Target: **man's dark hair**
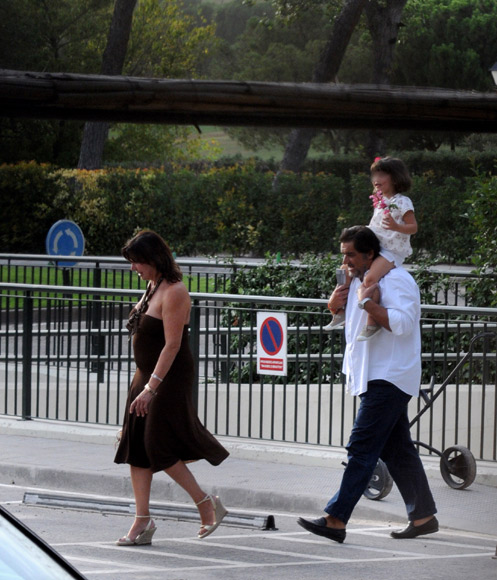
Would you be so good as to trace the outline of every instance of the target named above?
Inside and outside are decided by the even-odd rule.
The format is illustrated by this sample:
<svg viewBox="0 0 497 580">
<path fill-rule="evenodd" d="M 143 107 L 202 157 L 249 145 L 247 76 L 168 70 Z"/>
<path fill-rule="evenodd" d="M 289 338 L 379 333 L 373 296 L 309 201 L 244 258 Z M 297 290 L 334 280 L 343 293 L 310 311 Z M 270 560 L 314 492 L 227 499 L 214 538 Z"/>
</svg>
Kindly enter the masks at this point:
<svg viewBox="0 0 497 580">
<path fill-rule="evenodd" d="M 370 228 L 363 226 L 352 226 L 354 227 L 347 228 L 343 230 L 340 236 L 340 242 L 343 243 L 353 242 L 356 251 L 365 254 L 373 250 L 374 254 L 373 259 L 379 255 L 380 251 L 380 243 L 377 237 Z"/>
</svg>

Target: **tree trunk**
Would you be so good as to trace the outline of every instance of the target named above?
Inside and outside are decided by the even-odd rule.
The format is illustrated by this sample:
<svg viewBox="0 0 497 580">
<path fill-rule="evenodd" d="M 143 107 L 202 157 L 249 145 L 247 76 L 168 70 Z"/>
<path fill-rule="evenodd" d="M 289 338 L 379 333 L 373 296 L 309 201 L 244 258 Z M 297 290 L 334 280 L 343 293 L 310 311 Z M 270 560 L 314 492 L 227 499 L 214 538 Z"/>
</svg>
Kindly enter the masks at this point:
<svg viewBox="0 0 497 580">
<path fill-rule="evenodd" d="M 402 25 L 401 16 L 407 0 L 389 0 L 385 3 L 376 1 L 367 3 L 365 10 L 368 26 L 372 40 L 374 60 L 373 67 L 373 84 L 390 84 L 392 70 L 391 70 L 399 29 Z M 367 150 L 371 159 L 378 155 L 385 155 L 384 132 L 379 129 L 370 131 Z"/>
<path fill-rule="evenodd" d="M 128 43 L 131 31 L 133 13 L 138 0 L 116 0 L 108 37 L 102 60 L 101 75 L 118 75 L 122 74 Z M 103 152 L 109 129 L 109 123 L 85 123 L 78 165 L 79 169 L 99 169 L 102 164 Z"/>
<path fill-rule="evenodd" d="M 341 64 L 352 34 L 358 23 L 363 10 L 368 0 L 348 0 L 336 20 L 330 37 L 321 55 L 318 63 L 314 71 L 312 82 L 323 83 L 334 81 Z M 283 171 L 291 171 L 298 172 L 306 158 L 313 138 L 317 131 L 310 129 L 296 129 L 291 132 L 281 165 L 272 186 L 276 187 L 278 182 L 278 175 Z"/>
</svg>

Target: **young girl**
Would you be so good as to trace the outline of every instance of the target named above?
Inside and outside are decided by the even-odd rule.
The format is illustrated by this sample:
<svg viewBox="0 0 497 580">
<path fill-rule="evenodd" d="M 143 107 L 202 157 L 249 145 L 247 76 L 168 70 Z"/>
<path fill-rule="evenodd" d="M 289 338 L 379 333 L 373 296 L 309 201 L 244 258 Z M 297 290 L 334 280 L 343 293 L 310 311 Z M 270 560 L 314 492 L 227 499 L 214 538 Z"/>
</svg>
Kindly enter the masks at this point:
<svg viewBox="0 0 497 580">
<path fill-rule="evenodd" d="M 390 157 L 376 158 L 370 169 L 371 179 L 374 189 L 373 195 L 369 196 L 373 200 L 374 211 L 369 226 L 379 239 L 381 248 L 380 255 L 373 262 L 370 269 L 364 277 L 363 284 L 368 287 L 376 283 L 394 267 L 401 267 L 406 257 L 412 253 L 410 242 L 410 236 L 416 233 L 418 228 L 414 213 L 414 209 L 411 199 L 402 194 L 409 190 L 412 182 L 407 167 L 400 159 Z M 356 340 L 362 341 L 370 339 L 381 327 L 377 325 L 372 318 L 368 317 L 367 323 Z M 345 314 L 343 309 L 334 313 L 332 322 L 323 329 L 330 330 L 337 327 L 345 322 Z M 375 291 L 374 301 L 379 302 L 379 291 Z"/>
</svg>

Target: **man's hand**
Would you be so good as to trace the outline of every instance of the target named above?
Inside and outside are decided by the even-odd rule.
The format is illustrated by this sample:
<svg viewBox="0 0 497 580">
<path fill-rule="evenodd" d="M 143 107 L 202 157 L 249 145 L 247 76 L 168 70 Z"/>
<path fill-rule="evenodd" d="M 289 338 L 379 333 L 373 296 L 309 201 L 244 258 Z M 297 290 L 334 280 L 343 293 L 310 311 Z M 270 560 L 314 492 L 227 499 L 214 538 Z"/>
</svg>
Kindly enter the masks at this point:
<svg viewBox="0 0 497 580">
<path fill-rule="evenodd" d="M 349 289 L 349 285 L 338 285 L 334 290 L 328 302 L 328 308 L 332 313 L 344 308 L 347 301 Z"/>
</svg>

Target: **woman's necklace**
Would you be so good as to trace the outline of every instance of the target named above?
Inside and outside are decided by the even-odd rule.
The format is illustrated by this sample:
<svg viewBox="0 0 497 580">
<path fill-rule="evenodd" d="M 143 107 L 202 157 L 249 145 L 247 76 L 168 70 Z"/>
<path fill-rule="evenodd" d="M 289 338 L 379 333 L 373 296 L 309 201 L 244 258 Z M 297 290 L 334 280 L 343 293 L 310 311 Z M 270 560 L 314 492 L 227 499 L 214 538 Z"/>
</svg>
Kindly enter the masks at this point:
<svg viewBox="0 0 497 580">
<path fill-rule="evenodd" d="M 126 326 L 129 332 L 129 339 L 137 332 L 142 315 L 147 311 L 150 301 L 153 296 L 160 285 L 164 278 L 161 276 L 158 280 L 154 286 L 152 286 L 152 282 L 148 283 L 143 299 L 138 307 L 133 308 L 130 313 L 128 321 Z"/>
</svg>

